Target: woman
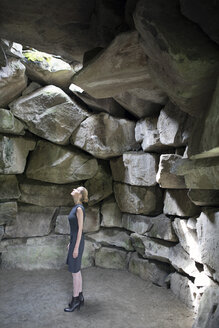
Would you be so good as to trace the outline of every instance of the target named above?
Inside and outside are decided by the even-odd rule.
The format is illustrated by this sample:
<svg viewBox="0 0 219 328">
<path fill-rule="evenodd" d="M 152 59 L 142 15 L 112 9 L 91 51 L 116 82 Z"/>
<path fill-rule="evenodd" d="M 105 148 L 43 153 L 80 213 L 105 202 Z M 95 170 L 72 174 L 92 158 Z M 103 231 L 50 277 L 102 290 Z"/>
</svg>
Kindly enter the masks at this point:
<svg viewBox="0 0 219 328">
<path fill-rule="evenodd" d="M 84 238 L 83 225 L 85 217 L 85 210 L 82 202 L 88 202 L 88 193 L 87 189 L 81 186 L 71 191 L 75 205 L 72 209 L 68 217 L 69 222 L 70 226 L 70 242 L 67 247 L 68 249 L 68 253 L 66 261 L 66 264 L 68 264 L 68 271 L 72 272 L 73 282 L 73 293 L 71 302 L 69 303 L 69 307 L 64 309 L 65 312 L 72 312 L 76 308 L 80 309 L 80 305 L 84 303 L 84 300 L 82 292 L 82 284 L 81 265 L 81 261 L 84 248 Z"/>
</svg>

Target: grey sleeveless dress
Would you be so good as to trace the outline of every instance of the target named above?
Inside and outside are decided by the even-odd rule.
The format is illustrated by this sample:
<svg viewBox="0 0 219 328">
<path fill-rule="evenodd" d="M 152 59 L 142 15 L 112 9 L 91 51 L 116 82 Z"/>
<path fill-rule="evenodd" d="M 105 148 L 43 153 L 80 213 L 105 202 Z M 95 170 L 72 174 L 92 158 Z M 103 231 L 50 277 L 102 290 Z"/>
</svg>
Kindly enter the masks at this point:
<svg viewBox="0 0 219 328">
<path fill-rule="evenodd" d="M 83 204 L 76 204 L 72 209 L 68 217 L 69 222 L 70 226 L 70 243 L 68 253 L 66 260 L 66 264 L 68 264 L 68 270 L 73 273 L 80 271 L 81 267 L 82 253 L 83 255 L 84 247 L 84 234 L 83 230 L 82 233 L 78 251 L 78 255 L 75 259 L 72 254 L 73 254 L 74 247 L 77 239 L 78 227 L 78 220 L 76 214 L 76 210 L 79 205 L 82 209 L 84 214 L 83 219 L 83 223 L 84 225 L 85 215 L 85 210 Z"/>
</svg>

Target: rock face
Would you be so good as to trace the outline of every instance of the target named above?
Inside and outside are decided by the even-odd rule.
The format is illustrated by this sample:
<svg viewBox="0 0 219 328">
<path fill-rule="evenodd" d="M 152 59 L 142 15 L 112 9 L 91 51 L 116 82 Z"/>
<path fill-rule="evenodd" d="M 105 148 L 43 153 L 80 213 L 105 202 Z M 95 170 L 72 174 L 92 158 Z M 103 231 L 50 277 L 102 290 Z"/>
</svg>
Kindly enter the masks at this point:
<svg viewBox="0 0 219 328">
<path fill-rule="evenodd" d="M 133 185 L 146 186 L 151 186 L 156 185 L 156 174 L 158 166 L 158 156 L 155 154 L 145 153 L 142 151 L 135 152 L 131 151 L 129 152 L 125 152 L 122 156 L 115 159 L 110 160 L 110 164 L 112 172 L 113 178 L 116 181 L 122 182 Z"/>
<path fill-rule="evenodd" d="M 19 199 L 20 202 L 41 206 L 47 206 L 51 207 L 62 206 L 72 206 L 73 202 L 72 197 L 70 194 L 74 188 L 78 188 L 77 187 L 82 184 L 75 183 L 67 184 L 54 184 L 28 179 L 21 179 L 19 186 L 20 188 L 21 195 Z"/>
<path fill-rule="evenodd" d="M 164 213 L 170 215 L 174 215 L 182 217 L 186 217 L 198 215 L 200 213 L 200 209 L 191 202 L 187 195 L 187 190 L 168 189 L 165 193 L 164 202 Z"/>
<path fill-rule="evenodd" d="M 114 192 L 116 200 L 121 211 L 130 213 L 134 214 L 159 215 L 162 211 L 163 203 L 163 199 L 161 190 L 156 186 L 150 187 L 146 187 L 132 186 L 124 183 L 114 182 L 113 187 Z"/>
<path fill-rule="evenodd" d="M 218 158 L 209 158 L 207 159 L 193 160 L 185 159 L 181 159 L 177 160 L 173 167 L 171 168 L 171 172 L 179 175 L 184 176 L 187 188 L 196 189 L 219 189 L 219 163 Z"/>
<path fill-rule="evenodd" d="M 219 9 L 219 7 L 218 2 L 212 1 L 212 0 L 207 2 L 204 0 L 180 0 L 180 7 L 182 14 L 199 25 L 204 32 L 214 41 L 218 44 L 219 44 L 218 20 L 217 14 Z"/>
<path fill-rule="evenodd" d="M 124 0 L 119 5 L 117 0 L 110 1 L 110 5 L 104 2 L 91 0 L 87 3 L 74 0 L 70 2 L 48 1 L 45 6 L 45 2 L 40 0 L 37 4 L 33 3 L 27 7 L 25 4 L 12 1 L 9 6 L 5 0 L 2 4 L 2 8 L 0 16 L 1 26 L 1 37 L 10 40 L 16 39 L 16 43 L 27 44 L 40 50 L 61 55 L 64 58 L 70 61 L 75 60 L 82 61 L 85 52 L 96 47 L 104 47 L 120 31 L 125 29 L 124 22 L 122 15 L 124 11 Z M 41 17 L 47 17 L 46 20 Z M 20 26 L 19 30 L 16 26 Z"/>
<path fill-rule="evenodd" d="M 186 145 L 190 133 L 190 119 L 186 113 L 182 112 L 179 108 L 169 101 L 166 105 L 161 111 L 158 119 L 157 126 L 159 133 L 160 138 L 160 142 L 164 145 L 179 147 Z"/>
<path fill-rule="evenodd" d="M 8 65 L 0 68 L 0 82 L 1 80 L 0 87 L 0 107 L 4 107 L 6 106 L 17 97 L 21 94 L 22 91 L 26 88 L 27 84 L 27 77 L 25 74 L 25 67 L 20 61 L 20 60 L 14 58 L 10 58 L 8 61 Z"/>
<path fill-rule="evenodd" d="M 216 287 L 208 287 L 205 291 L 201 299 L 200 305 L 198 310 L 198 314 L 196 318 L 192 328 L 215 328 L 218 326 L 219 318 L 219 310 L 218 312 L 219 306 L 219 288 L 218 286 Z"/>
<path fill-rule="evenodd" d="M 191 280 L 190 280 L 186 277 L 177 273 L 172 273 L 170 279 L 170 287 L 172 292 L 182 301 L 189 307 L 192 308 L 197 305 L 197 297 L 199 293 L 197 287 L 193 284 Z"/>
<path fill-rule="evenodd" d="M 52 207 L 42 207 L 31 205 L 18 205 L 18 212 L 15 220 L 12 225 L 6 226 L 5 233 L 6 237 L 15 238 L 20 237 L 39 236 L 43 236 L 49 234 L 51 227 L 50 228 L 52 218 L 55 213 L 56 208 Z"/>
<path fill-rule="evenodd" d="M 91 96 L 82 89 L 74 84 L 72 83 L 69 88 L 74 94 L 77 98 L 79 98 L 90 108 L 95 112 L 106 112 L 116 117 L 125 118 L 125 109 L 116 101 L 112 98 L 107 98 L 97 99 Z"/>
<path fill-rule="evenodd" d="M 218 209 L 211 208 L 201 213 L 197 220 L 197 229 L 198 241 L 200 246 L 201 258 L 203 263 L 204 263 L 214 270 L 213 278 L 219 282 L 219 214 Z"/>
<path fill-rule="evenodd" d="M 170 172 L 172 167 L 177 159 L 181 158 L 181 156 L 174 154 L 162 154 L 160 157 L 159 168 L 156 176 L 156 180 L 159 184 L 161 188 L 166 188 L 171 189 L 169 188 L 178 189 L 185 189 L 186 187 L 184 179 L 184 177 L 180 176 L 178 176 Z"/>
<path fill-rule="evenodd" d="M 193 189 L 188 191 L 188 196 L 192 202 L 196 205 L 201 206 L 219 206 L 219 190 L 215 190 L 199 189 Z"/>
<path fill-rule="evenodd" d="M 145 280 L 149 280 L 156 285 L 164 287 L 166 287 L 166 285 L 165 281 L 168 275 L 171 271 L 171 269 L 169 265 L 165 263 L 161 263 L 157 261 L 149 260 L 141 258 L 139 256 L 137 252 L 133 252 L 131 255 L 129 262 L 129 271 L 139 276 L 143 279 Z"/>
<path fill-rule="evenodd" d="M 103 98 L 112 97 L 125 91 L 134 88 L 150 85 L 151 81 L 150 75 L 148 73 L 147 62 L 147 58 L 139 43 L 139 39 L 137 31 L 132 31 L 130 32 L 122 33 L 115 38 L 110 45 L 77 74 L 72 79 L 73 83 L 77 85 L 87 92 L 87 93 L 96 98 Z"/>
<path fill-rule="evenodd" d="M 101 247 L 96 251 L 95 256 L 95 265 L 99 267 L 115 269 L 124 270 L 127 268 L 127 252 L 122 250 L 108 247 Z"/>
<path fill-rule="evenodd" d="M 24 124 L 14 117 L 14 115 L 9 110 L 0 108 L 0 133 L 6 133 L 18 135 L 24 135 L 25 133 L 24 128 L 25 128 Z"/>
<path fill-rule="evenodd" d="M 31 132 L 37 135 L 55 143 L 64 145 L 69 143 L 69 138 L 72 133 L 87 116 L 89 116 L 88 112 L 79 106 L 61 89 L 53 85 L 49 85 L 39 89 L 25 96 L 21 97 L 9 104 L 10 109 L 14 115 L 25 122 Z"/>
<path fill-rule="evenodd" d="M 135 88 L 124 92 L 115 96 L 114 99 L 122 106 L 136 117 L 141 118 L 159 113 L 161 108 L 167 101 L 167 97 L 165 93 L 160 89 L 152 82 L 142 88 Z"/>
<path fill-rule="evenodd" d="M 95 233 L 89 234 L 89 239 L 90 239 L 104 246 L 115 246 L 123 248 L 128 251 L 133 251 L 133 248 L 128 234 L 124 231 L 123 231 L 116 229 L 113 230 L 109 228 L 106 228 Z"/>
<path fill-rule="evenodd" d="M 37 82 L 43 85 L 47 84 L 50 85 L 54 85 L 63 89 L 66 90 L 68 89 L 72 76 L 77 72 L 74 69 L 74 67 L 60 59 L 53 56 L 44 52 L 33 50 L 24 50 L 23 53 L 23 58 L 22 62 L 26 67 L 27 72 L 27 76 L 32 80 Z"/>
<path fill-rule="evenodd" d="M 0 187 L 1 185 L 0 192 L 0 197 L 1 201 L 4 201 L 10 199 L 16 199 L 20 197 L 20 192 L 16 175 L 9 174 L 11 175 L 0 175 Z"/>
<path fill-rule="evenodd" d="M 193 128 L 192 134 L 188 144 L 188 154 L 189 158 L 194 159 L 206 158 L 211 157 L 219 156 L 219 132 L 217 126 L 218 126 L 219 96 L 219 77 L 217 83 L 213 96 L 211 103 L 208 110 L 207 110 L 205 115 L 197 121 Z"/>
<path fill-rule="evenodd" d="M 28 163 L 26 171 L 26 176 L 31 179 L 34 179 L 48 182 L 61 184 L 73 182 L 91 178 L 96 174 L 98 169 L 98 165 L 97 160 L 90 155 L 82 152 L 76 148 L 66 147 L 62 147 L 49 142 L 43 140 L 39 140 L 35 149 L 31 154 Z"/>
<path fill-rule="evenodd" d="M 13 224 L 14 220 L 16 219 L 17 211 L 17 202 L 13 201 L 9 202 L 0 203 L 0 225 L 6 224 L 8 225 Z"/>
<path fill-rule="evenodd" d="M 118 156 L 127 151 L 137 148 L 139 144 L 135 141 L 134 130 L 135 124 L 133 121 L 126 119 L 122 119 L 116 118 L 106 113 L 101 113 L 97 114 L 94 114 L 82 122 L 80 125 L 72 135 L 69 141 L 74 145 L 88 152 L 94 156 L 98 158 L 106 159 L 112 157 Z"/>
<path fill-rule="evenodd" d="M 146 1 L 143 0 L 138 2 L 134 16 L 135 25 L 142 37 L 142 45 L 148 57 L 148 65 L 150 73 L 159 87 L 167 93 L 171 100 L 179 106 L 184 111 L 195 116 L 199 116 L 204 112 L 209 100 L 214 87 L 214 82 L 217 75 L 218 65 L 218 49 L 196 25 L 181 15 L 178 3 L 173 0 L 166 2 L 165 0 L 153 1 Z M 206 87 L 206 80 L 210 82 Z"/>
<path fill-rule="evenodd" d="M 89 196 L 89 205 L 93 205 L 101 201 L 109 196 L 113 193 L 113 182 L 109 166 L 107 162 L 101 161 L 100 161 L 98 166 L 98 170 L 96 174 L 90 179 L 85 182 L 84 186 L 87 188 Z"/>
<path fill-rule="evenodd" d="M 174 242 L 178 241 L 178 239 L 173 229 L 171 219 L 162 214 L 158 216 L 154 217 L 152 217 L 141 215 L 136 215 L 132 214 L 124 213 L 122 217 L 122 223 L 123 227 L 129 230 L 146 236 L 160 239 Z"/>
<path fill-rule="evenodd" d="M 101 207 L 102 220 L 101 221 L 101 226 L 106 227 L 122 227 L 122 214 L 117 204 L 114 196 L 110 196 L 110 197 L 104 200 Z"/>
<path fill-rule="evenodd" d="M 1 149 L 0 158 L 0 173 L 3 174 L 16 174 L 23 173 L 25 168 L 26 163 L 26 159 L 28 155 L 29 151 L 33 150 L 35 147 L 36 142 L 33 140 L 29 138 L 19 137 L 14 137 L 0 136 L 0 151 Z"/>
</svg>

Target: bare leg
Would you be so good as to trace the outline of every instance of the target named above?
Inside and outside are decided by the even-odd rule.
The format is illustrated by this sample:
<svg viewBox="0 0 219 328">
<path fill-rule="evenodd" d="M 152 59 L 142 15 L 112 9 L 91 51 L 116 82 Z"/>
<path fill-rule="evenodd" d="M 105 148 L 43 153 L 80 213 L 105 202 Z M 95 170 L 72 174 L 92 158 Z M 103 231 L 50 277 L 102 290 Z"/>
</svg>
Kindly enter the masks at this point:
<svg viewBox="0 0 219 328">
<path fill-rule="evenodd" d="M 73 279 L 73 296 L 75 297 L 79 295 L 79 292 L 83 291 L 82 290 L 82 281 L 81 270 L 76 273 L 72 273 Z"/>
</svg>

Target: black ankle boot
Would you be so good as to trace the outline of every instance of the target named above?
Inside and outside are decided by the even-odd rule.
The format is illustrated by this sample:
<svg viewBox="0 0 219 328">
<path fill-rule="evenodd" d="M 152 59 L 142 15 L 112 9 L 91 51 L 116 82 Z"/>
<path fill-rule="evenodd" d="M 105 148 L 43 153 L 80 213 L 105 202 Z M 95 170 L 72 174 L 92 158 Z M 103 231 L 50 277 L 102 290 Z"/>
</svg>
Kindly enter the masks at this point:
<svg viewBox="0 0 219 328">
<path fill-rule="evenodd" d="M 83 294 L 81 291 L 79 294 L 79 299 L 81 303 L 81 305 L 84 305 L 84 299 Z M 68 305 L 69 305 L 70 308 L 73 301 L 74 297 L 73 295 L 72 298 L 71 303 L 70 301 Z"/>
<path fill-rule="evenodd" d="M 68 308 L 64 308 L 64 311 L 67 312 L 73 312 L 77 307 L 79 311 L 81 303 L 78 295 L 77 297 L 73 297 L 73 300 L 71 302 L 69 307 Z"/>
</svg>

